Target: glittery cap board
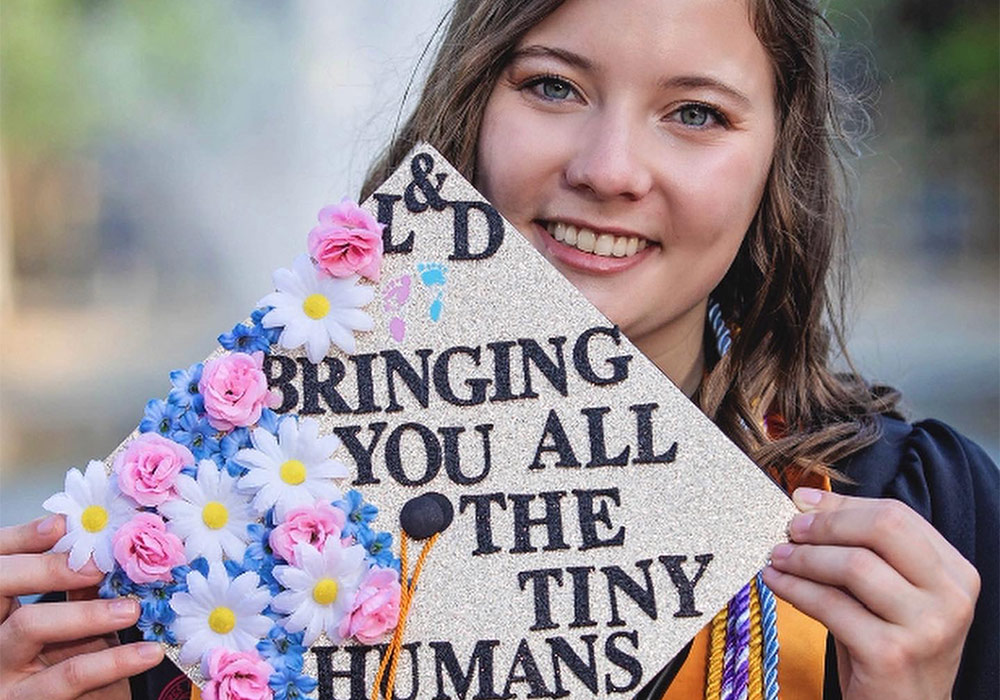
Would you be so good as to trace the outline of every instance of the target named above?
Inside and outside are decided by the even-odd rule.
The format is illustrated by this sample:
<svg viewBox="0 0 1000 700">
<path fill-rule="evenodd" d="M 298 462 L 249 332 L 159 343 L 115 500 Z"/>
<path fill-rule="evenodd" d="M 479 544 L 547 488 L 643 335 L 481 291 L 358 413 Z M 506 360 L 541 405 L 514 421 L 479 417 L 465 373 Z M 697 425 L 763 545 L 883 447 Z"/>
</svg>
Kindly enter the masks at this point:
<svg viewBox="0 0 1000 700">
<path fill-rule="evenodd" d="M 261 299 L 251 319 L 219 337 L 223 347 L 203 363 L 172 373 L 170 397 L 148 403 L 141 427 L 98 468 L 67 475 L 67 490 L 45 504 L 65 514 L 77 538 L 60 546 L 80 566 L 90 553 L 109 573 L 101 594 L 137 596 L 143 603 L 144 635 L 169 643 L 169 655 L 200 685 L 223 682 L 229 673 L 258 684 L 261 697 L 290 690 L 323 700 L 370 698 L 376 686 L 393 686 L 397 698 L 633 697 L 762 566 L 795 510 L 786 496 L 430 146 L 420 145 L 360 209 L 347 203 L 322 210 L 304 256 L 274 274 L 275 291 Z M 334 227 L 379 233 L 345 243 Z"/>
</svg>

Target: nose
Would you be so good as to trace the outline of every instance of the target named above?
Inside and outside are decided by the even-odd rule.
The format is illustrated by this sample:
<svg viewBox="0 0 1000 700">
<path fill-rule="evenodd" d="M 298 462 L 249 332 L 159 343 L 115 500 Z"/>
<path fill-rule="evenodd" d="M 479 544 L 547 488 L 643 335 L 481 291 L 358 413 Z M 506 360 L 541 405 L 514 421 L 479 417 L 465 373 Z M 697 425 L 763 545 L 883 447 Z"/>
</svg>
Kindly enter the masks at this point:
<svg viewBox="0 0 1000 700">
<path fill-rule="evenodd" d="M 650 191 L 653 179 L 648 160 L 648 149 L 643 150 L 641 129 L 634 124 L 624 112 L 601 112 L 590 119 L 565 167 L 565 180 L 570 187 L 584 192 L 596 199 L 614 199 L 639 200 Z"/>
</svg>

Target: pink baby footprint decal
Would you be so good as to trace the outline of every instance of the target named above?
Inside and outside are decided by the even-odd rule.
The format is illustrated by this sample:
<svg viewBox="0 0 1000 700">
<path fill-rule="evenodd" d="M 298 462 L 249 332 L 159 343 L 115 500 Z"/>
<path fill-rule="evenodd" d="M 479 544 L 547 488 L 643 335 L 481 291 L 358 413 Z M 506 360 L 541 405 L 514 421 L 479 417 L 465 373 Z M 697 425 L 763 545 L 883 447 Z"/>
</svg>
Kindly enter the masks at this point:
<svg viewBox="0 0 1000 700">
<path fill-rule="evenodd" d="M 410 275 L 403 275 L 389 281 L 383 294 L 384 310 L 392 315 L 389 322 L 388 327 L 390 334 L 396 342 L 402 342 L 405 335 L 406 325 L 402 315 L 402 309 L 410 297 L 412 280 Z"/>
</svg>

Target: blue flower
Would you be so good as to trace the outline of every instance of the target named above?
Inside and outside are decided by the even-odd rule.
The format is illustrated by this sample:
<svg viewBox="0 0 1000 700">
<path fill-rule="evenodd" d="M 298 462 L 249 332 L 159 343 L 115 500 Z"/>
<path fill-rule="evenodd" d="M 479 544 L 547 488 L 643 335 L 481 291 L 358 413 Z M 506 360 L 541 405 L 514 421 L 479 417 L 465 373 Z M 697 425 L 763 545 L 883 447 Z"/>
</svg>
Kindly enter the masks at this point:
<svg viewBox="0 0 1000 700">
<path fill-rule="evenodd" d="M 334 502 L 333 505 L 343 510 L 347 515 L 342 534 L 346 536 L 352 536 L 359 540 L 358 534 L 359 530 L 365 528 L 378 514 L 378 508 L 369 503 L 365 503 L 359 491 L 352 489 L 346 493 L 344 499 Z"/>
<path fill-rule="evenodd" d="M 219 443 L 219 451 L 212 456 L 220 468 L 225 468 L 230 476 L 237 477 L 245 474 L 250 470 L 236 462 L 233 458 L 239 450 L 251 446 L 250 434 L 248 428 L 241 427 L 233 430 L 222 437 Z"/>
<path fill-rule="evenodd" d="M 256 572 L 260 578 L 262 584 L 267 586 L 273 595 L 279 594 L 283 588 L 274 576 L 273 571 L 277 561 L 269 542 L 269 537 L 273 527 L 268 527 L 259 523 L 250 523 L 247 527 L 247 531 L 251 538 L 247 546 L 242 563 L 243 570 L 251 570 Z"/>
<path fill-rule="evenodd" d="M 269 685 L 274 692 L 274 700 L 297 700 L 310 694 L 317 687 L 317 680 L 303 674 L 293 669 L 285 668 L 271 675 L 269 681 Z"/>
<path fill-rule="evenodd" d="M 244 559 L 244 563 L 237 562 L 233 560 L 226 559 L 224 562 L 224 567 L 230 579 L 234 579 L 247 571 L 258 571 L 251 566 L 246 566 L 245 563 L 247 559 L 245 555 Z"/>
<path fill-rule="evenodd" d="M 263 409 L 257 425 L 277 436 L 280 425 L 286 420 L 297 420 L 297 416 L 293 414 L 277 414 L 272 409 Z"/>
<path fill-rule="evenodd" d="M 390 569 L 393 565 L 394 557 L 391 549 L 392 541 L 392 535 L 387 532 L 374 533 L 368 526 L 363 528 L 359 528 L 356 536 L 359 543 L 363 545 L 370 558 L 379 566 Z"/>
<path fill-rule="evenodd" d="M 261 584 L 267 586 L 273 597 L 285 590 L 275 577 L 273 571 L 275 567 L 275 560 L 273 559 L 263 561 L 260 565 L 256 572 L 260 578 Z"/>
<path fill-rule="evenodd" d="M 203 557 L 199 557 L 186 564 L 181 565 L 172 569 L 171 573 L 173 580 L 173 590 L 187 591 L 186 580 L 188 573 L 195 570 L 207 577 L 208 573 L 208 565 L 207 560 Z"/>
<path fill-rule="evenodd" d="M 287 669 L 297 673 L 301 672 L 303 667 L 303 656 L 306 650 L 302 643 L 304 633 L 300 632 L 293 634 L 288 633 L 281 625 L 276 624 L 272 628 L 265 639 L 258 642 L 256 647 L 264 659 L 268 661 L 275 670 L 280 672 Z"/>
<path fill-rule="evenodd" d="M 238 322 L 233 328 L 231 332 L 221 334 L 217 337 L 221 346 L 228 350 L 250 353 L 257 351 L 269 352 L 271 343 L 268 336 L 262 326 L 256 325 L 251 327 Z"/>
<path fill-rule="evenodd" d="M 163 607 L 143 601 L 140 605 L 141 613 L 136 625 L 143 632 L 143 639 L 147 641 L 157 641 L 173 645 L 177 645 L 177 640 L 170 627 L 176 616 L 175 612 L 168 605 Z"/>
<path fill-rule="evenodd" d="M 118 565 L 115 565 L 114 571 L 106 575 L 99 588 L 98 594 L 102 598 L 112 598 L 126 595 L 133 592 L 135 585 Z"/>
<path fill-rule="evenodd" d="M 187 370 L 180 369 L 170 372 L 170 380 L 173 387 L 168 396 L 168 402 L 183 408 L 191 407 L 199 414 L 204 414 L 204 401 L 202 396 L 199 392 L 199 383 L 203 368 L 202 362 L 191 365 Z"/>
<path fill-rule="evenodd" d="M 251 538 L 245 551 L 244 562 L 249 557 L 259 562 L 269 559 L 274 560 L 274 553 L 269 544 L 270 529 L 259 523 L 254 522 L 247 525 L 247 531 Z"/>
<path fill-rule="evenodd" d="M 139 597 L 141 604 L 153 608 L 161 615 L 166 615 L 170 609 L 169 602 L 174 593 L 179 590 L 186 590 L 186 584 L 175 580 L 170 582 L 156 581 L 144 584 L 136 585 L 133 592 Z"/>
<path fill-rule="evenodd" d="M 146 403 L 143 419 L 138 427 L 141 433 L 156 432 L 165 437 L 170 437 L 177 427 L 177 422 L 184 409 L 180 407 L 159 399 L 153 399 Z"/>
<path fill-rule="evenodd" d="M 271 345 L 276 344 L 284 327 L 264 328 L 262 325 L 262 318 L 274 308 L 270 306 L 267 306 L 254 310 L 251 315 L 251 320 L 255 328 L 258 328 Z"/>
<path fill-rule="evenodd" d="M 220 441 L 216 436 L 218 431 L 210 425 L 206 417 L 199 417 L 194 411 L 186 411 L 177 422 L 177 429 L 171 434 L 171 439 L 189 448 L 196 459 L 211 459 L 220 449 Z"/>
</svg>

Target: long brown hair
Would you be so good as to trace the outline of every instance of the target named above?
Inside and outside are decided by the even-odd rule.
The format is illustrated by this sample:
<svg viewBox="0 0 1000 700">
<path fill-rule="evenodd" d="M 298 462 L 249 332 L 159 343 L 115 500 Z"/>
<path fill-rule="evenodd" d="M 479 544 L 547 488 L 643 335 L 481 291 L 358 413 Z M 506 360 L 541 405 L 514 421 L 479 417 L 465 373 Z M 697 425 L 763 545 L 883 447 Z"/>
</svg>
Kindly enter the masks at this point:
<svg viewBox="0 0 1000 700">
<path fill-rule="evenodd" d="M 704 412 L 760 466 L 774 473 L 793 468 L 829 474 L 828 466 L 878 439 L 877 413 L 893 412 L 897 397 L 894 391 L 870 388 L 854 374 L 835 374 L 829 367 L 832 344 L 846 361 L 842 313 L 846 291 L 846 169 L 839 151 L 843 142 L 822 34 L 830 30 L 810 0 L 750 0 L 750 20 L 773 65 L 780 122 L 775 152 L 762 201 L 733 264 L 712 295 L 734 328 L 732 349 L 710 370 L 695 398 Z M 458 0 L 416 110 L 370 171 L 361 194 L 366 198 L 398 165 L 405 154 L 419 141 L 430 141 L 468 180 L 475 180 L 476 143 L 487 100 L 522 36 L 559 6 L 564 0 Z M 760 420 L 764 413 L 780 418 L 784 430 L 766 436 Z"/>
</svg>

